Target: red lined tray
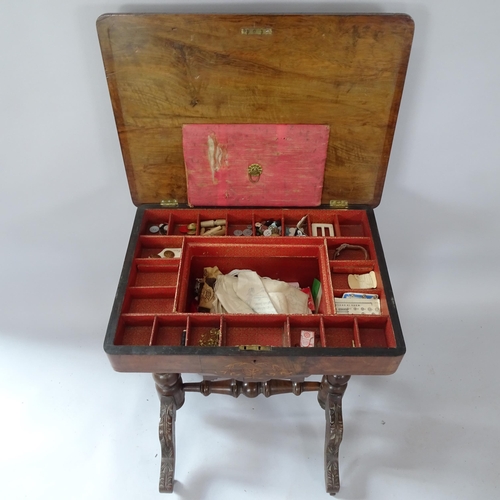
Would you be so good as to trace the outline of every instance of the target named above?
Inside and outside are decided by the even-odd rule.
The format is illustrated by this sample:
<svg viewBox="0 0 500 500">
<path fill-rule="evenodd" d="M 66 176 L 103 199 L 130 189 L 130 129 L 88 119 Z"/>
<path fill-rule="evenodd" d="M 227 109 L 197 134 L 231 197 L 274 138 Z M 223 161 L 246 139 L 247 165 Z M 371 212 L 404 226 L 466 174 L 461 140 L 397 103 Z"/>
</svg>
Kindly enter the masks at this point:
<svg viewBox="0 0 500 500">
<path fill-rule="evenodd" d="M 272 347 L 299 347 L 301 330 L 314 331 L 316 348 L 386 348 L 397 347 L 370 227 L 364 211 L 281 209 L 221 209 L 151 209 L 145 210 L 141 224 L 114 341 L 115 345 L 200 347 L 202 336 L 212 329 L 220 330 L 219 347 L 234 347 L 248 344 Z M 194 299 L 194 282 L 203 275 L 203 268 L 217 265 L 224 275 L 234 269 L 252 269 L 261 276 L 289 282 L 298 282 L 301 287 L 311 287 L 315 278 L 322 283 L 323 295 L 318 312 L 310 315 L 223 315 L 198 313 Z M 310 235 L 313 223 L 332 224 L 335 236 L 321 237 L 257 236 L 255 224 L 268 219 L 280 222 L 282 228 L 295 225 L 307 213 L 304 231 Z M 342 297 L 344 292 L 375 292 L 380 298 L 381 314 L 376 316 L 336 314 L 334 297 Z M 351 290 L 346 279 L 350 273 L 360 274 L 375 270 L 378 283 L 375 290 Z M 225 236 L 202 236 L 200 222 L 224 218 L 228 229 Z M 177 248 L 181 255 L 174 258 L 158 258 L 164 248 Z M 162 223 L 167 224 L 164 234 L 150 233 L 150 227 Z M 252 236 L 233 236 L 231 230 L 250 228 Z M 195 224 L 194 235 L 182 235 L 183 225 Z M 345 243 L 355 246 L 335 255 L 336 248 Z"/>
</svg>

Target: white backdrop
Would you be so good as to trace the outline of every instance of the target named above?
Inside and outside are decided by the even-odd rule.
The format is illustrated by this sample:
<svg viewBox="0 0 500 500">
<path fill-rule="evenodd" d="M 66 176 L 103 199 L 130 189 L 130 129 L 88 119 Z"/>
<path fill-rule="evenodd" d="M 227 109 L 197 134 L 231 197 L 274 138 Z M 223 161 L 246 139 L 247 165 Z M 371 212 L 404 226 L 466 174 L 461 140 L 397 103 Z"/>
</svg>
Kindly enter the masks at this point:
<svg viewBox="0 0 500 500">
<path fill-rule="evenodd" d="M 376 211 L 408 350 L 399 370 L 391 377 L 355 377 L 344 398 L 345 433 L 341 451 L 341 490 L 338 499 L 491 499 L 498 498 L 500 442 L 498 365 L 500 240 L 499 235 L 500 89 L 500 3 L 496 0 L 460 1 L 340 2 L 137 2 L 132 5 L 78 0 L 36 1 L 0 2 L 0 402 L 0 498 L 74 499 L 157 498 L 159 463 L 157 436 L 158 404 L 150 375 L 113 373 L 101 347 L 135 210 L 130 200 L 95 31 L 95 19 L 104 12 L 406 12 L 414 18 L 417 29 L 382 203 Z M 189 394 L 177 418 L 178 458 L 174 499 L 282 499 L 326 498 L 323 481 L 323 415 L 312 394 L 251 400 Z"/>
</svg>

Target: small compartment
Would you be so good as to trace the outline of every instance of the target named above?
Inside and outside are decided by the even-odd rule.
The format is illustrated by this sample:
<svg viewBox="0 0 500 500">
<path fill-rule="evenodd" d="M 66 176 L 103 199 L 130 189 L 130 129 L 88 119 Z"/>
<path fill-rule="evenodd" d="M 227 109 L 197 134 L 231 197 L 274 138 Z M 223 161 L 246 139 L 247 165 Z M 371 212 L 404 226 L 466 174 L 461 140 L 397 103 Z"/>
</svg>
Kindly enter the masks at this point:
<svg viewBox="0 0 500 500">
<path fill-rule="evenodd" d="M 349 348 L 356 347 L 355 336 L 355 318 L 335 317 L 327 317 L 329 316 L 323 318 L 325 345 L 326 347 L 341 348 L 339 347 Z"/>
<path fill-rule="evenodd" d="M 154 322 L 154 317 L 149 316 L 141 317 L 126 317 L 122 316 L 120 319 L 114 343 L 116 345 L 150 345 L 151 339 L 153 334 Z"/>
<path fill-rule="evenodd" d="M 265 277 L 290 283 L 295 282 L 299 283 L 300 288 L 312 287 L 315 277 L 322 283 L 323 293 L 319 313 L 334 313 L 333 294 L 330 284 L 330 280 L 326 279 L 329 271 L 325 246 L 317 243 L 309 238 L 305 244 L 298 244 L 306 239 L 302 238 L 281 240 L 281 244 L 272 244 L 273 238 L 262 238 L 263 244 L 254 239 L 252 243 L 241 245 L 234 243 L 213 243 L 207 239 L 207 245 L 197 239 L 191 241 L 185 248 L 185 253 L 180 274 L 177 310 L 183 312 L 191 311 L 194 303 L 196 280 L 203 277 L 204 268 L 217 266 L 223 275 L 237 269 L 249 269 L 255 271 L 261 278 Z"/>
<path fill-rule="evenodd" d="M 164 217 L 146 221 L 142 232 L 144 235 L 151 236 L 163 236 L 168 235 L 169 221 L 170 218 L 167 212 Z"/>
<path fill-rule="evenodd" d="M 169 248 L 177 250 L 175 251 L 181 253 L 184 238 L 180 236 L 172 237 L 174 236 L 146 236 L 144 235 L 140 237 L 140 245 L 136 253 L 136 258 L 141 258 L 154 259 L 158 262 L 166 262 L 177 258 L 174 253 L 174 257 L 169 258 L 163 257 L 163 258 L 158 255 L 163 250 Z"/>
<path fill-rule="evenodd" d="M 198 220 L 198 233 L 196 234 L 203 235 L 210 235 L 219 236 L 227 234 L 227 212 L 224 210 L 217 210 L 204 210 L 200 212 Z M 217 234 L 213 234 L 216 230 Z"/>
<path fill-rule="evenodd" d="M 262 210 L 253 213 L 253 219 L 254 235 L 267 237 L 274 236 L 274 237 L 283 235 L 282 227 L 283 223 L 282 215 L 281 211 L 273 210 Z"/>
<path fill-rule="evenodd" d="M 308 235 L 316 237 L 331 237 L 338 236 L 338 230 L 337 217 L 335 212 L 327 210 L 317 210 L 309 214 L 308 221 Z"/>
<path fill-rule="evenodd" d="M 309 217 L 309 212 L 305 211 L 288 211 L 284 213 L 283 222 L 285 228 L 283 234 L 285 236 L 310 236 Z M 297 229 L 299 224 L 300 224 L 301 233 L 304 234 L 297 233 Z"/>
<path fill-rule="evenodd" d="M 370 235 L 368 224 L 366 218 L 366 213 L 362 211 L 344 211 L 338 213 L 338 220 L 340 232 L 338 236 L 351 237 L 365 237 Z"/>
<path fill-rule="evenodd" d="M 156 287 L 154 288 L 129 288 L 125 301 L 123 309 L 123 313 L 136 314 L 162 314 L 173 312 L 174 300 L 176 288 L 174 287 L 166 287 L 160 288 Z"/>
<path fill-rule="evenodd" d="M 289 346 L 290 342 L 287 332 L 286 316 L 282 315 L 243 315 L 239 316 L 226 316 L 224 328 L 224 345 L 229 346 L 255 345 L 280 347 Z"/>
<path fill-rule="evenodd" d="M 166 346 L 182 346 L 183 332 L 187 330 L 187 316 L 183 315 L 174 315 L 170 316 L 162 316 L 157 318 L 157 324 L 153 341 L 153 345 Z M 185 337 L 183 341 L 187 342 L 187 337 Z"/>
<path fill-rule="evenodd" d="M 295 316 L 289 318 L 288 326 L 289 324 L 290 346 L 293 347 L 301 347 L 301 332 L 303 331 L 314 332 L 314 347 L 324 347 L 325 343 L 324 332 L 321 326 L 321 318 L 314 316 L 309 317 L 307 316 Z"/>
<path fill-rule="evenodd" d="M 141 229 L 140 233 L 143 235 L 152 236 L 163 236 L 168 234 L 168 230 L 171 211 L 163 209 L 150 209 L 145 211 L 142 221 L 141 225 Z"/>
<path fill-rule="evenodd" d="M 365 274 L 374 270 L 374 261 L 370 260 L 368 261 L 330 261 L 331 275 L 333 289 L 358 290 L 356 289 L 351 289 L 348 282 L 348 278 L 349 274 Z M 377 286 L 380 286 L 380 276 L 376 272 Z M 370 293 L 370 289 L 364 289 L 365 293 Z"/>
<path fill-rule="evenodd" d="M 357 318 L 359 329 L 359 334 L 361 347 L 378 347 L 383 348 L 392 347 L 396 347 L 394 334 L 388 317 L 370 317 L 364 316 Z"/>
<path fill-rule="evenodd" d="M 137 264 L 135 278 L 133 285 L 136 287 L 175 287 L 177 283 L 179 265 L 168 265 L 156 264 L 157 259 L 152 259 L 152 264 L 147 263 L 145 264 Z"/>
<path fill-rule="evenodd" d="M 221 317 L 217 315 L 204 315 L 196 316 L 192 315 L 188 319 L 187 336 L 186 345 L 190 346 L 211 347 L 209 346 L 215 347 L 220 346 L 222 342 Z"/>
<path fill-rule="evenodd" d="M 363 261 L 373 259 L 370 242 L 368 239 L 359 241 L 357 240 L 339 241 L 335 239 L 327 239 L 328 252 L 329 260 L 342 261 L 348 260 Z"/>
<path fill-rule="evenodd" d="M 234 211 L 228 214 L 227 236 L 252 236 L 254 235 L 252 214 L 251 211 L 241 211 L 237 210 L 239 211 Z"/>
<path fill-rule="evenodd" d="M 345 293 L 353 293 L 367 295 L 377 295 L 379 300 L 380 308 L 380 312 L 377 314 L 375 310 L 370 311 L 360 312 L 357 314 L 352 314 L 353 316 L 358 315 L 380 316 L 382 314 L 387 314 L 387 303 L 385 299 L 385 295 L 382 288 L 375 288 L 377 289 L 361 290 L 356 291 L 349 289 L 335 289 L 334 294 L 335 299 L 342 298 Z M 338 310 L 338 306 L 336 304 L 336 314 L 346 314 L 346 312 Z M 369 299 L 369 297 L 359 297 L 362 299 Z"/>
<path fill-rule="evenodd" d="M 181 235 L 185 236 L 194 235 L 198 234 L 199 224 L 199 219 L 196 211 L 192 210 L 187 210 L 183 211 L 177 211 L 172 214 L 170 219 L 169 230 L 168 235 Z M 189 233 L 193 232 L 193 234 Z"/>
</svg>

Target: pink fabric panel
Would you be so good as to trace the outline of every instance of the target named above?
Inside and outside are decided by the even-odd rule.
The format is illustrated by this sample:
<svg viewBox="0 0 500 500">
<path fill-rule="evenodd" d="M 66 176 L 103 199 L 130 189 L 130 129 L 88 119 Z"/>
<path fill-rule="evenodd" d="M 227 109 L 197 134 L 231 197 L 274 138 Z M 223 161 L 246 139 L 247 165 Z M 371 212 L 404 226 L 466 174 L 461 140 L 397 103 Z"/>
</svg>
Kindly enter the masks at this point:
<svg viewBox="0 0 500 500">
<path fill-rule="evenodd" d="M 324 125 L 246 124 L 189 124 L 183 126 L 183 147 L 187 178 L 188 202 L 191 206 L 317 206 L 321 204 L 321 198 L 330 126 Z M 261 165 L 262 173 L 258 179 L 251 180 L 248 174 L 248 166 L 255 163 Z"/>
</svg>

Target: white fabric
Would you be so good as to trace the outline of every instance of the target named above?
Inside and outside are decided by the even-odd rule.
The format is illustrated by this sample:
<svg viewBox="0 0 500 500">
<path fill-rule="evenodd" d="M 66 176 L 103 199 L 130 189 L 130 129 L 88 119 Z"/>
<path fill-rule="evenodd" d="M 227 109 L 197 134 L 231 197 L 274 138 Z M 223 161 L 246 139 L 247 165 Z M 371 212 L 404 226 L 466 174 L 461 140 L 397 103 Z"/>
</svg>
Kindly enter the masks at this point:
<svg viewBox="0 0 500 500">
<path fill-rule="evenodd" d="M 297 288 L 282 281 L 262 278 L 256 272 L 249 270 L 235 270 L 227 275 L 218 276 L 214 289 L 219 303 L 227 313 L 241 313 L 246 314 L 250 313 L 267 314 L 307 314 L 311 312 L 308 307 L 308 296 Z M 215 303 L 213 312 L 220 312 L 219 304 Z"/>
</svg>

